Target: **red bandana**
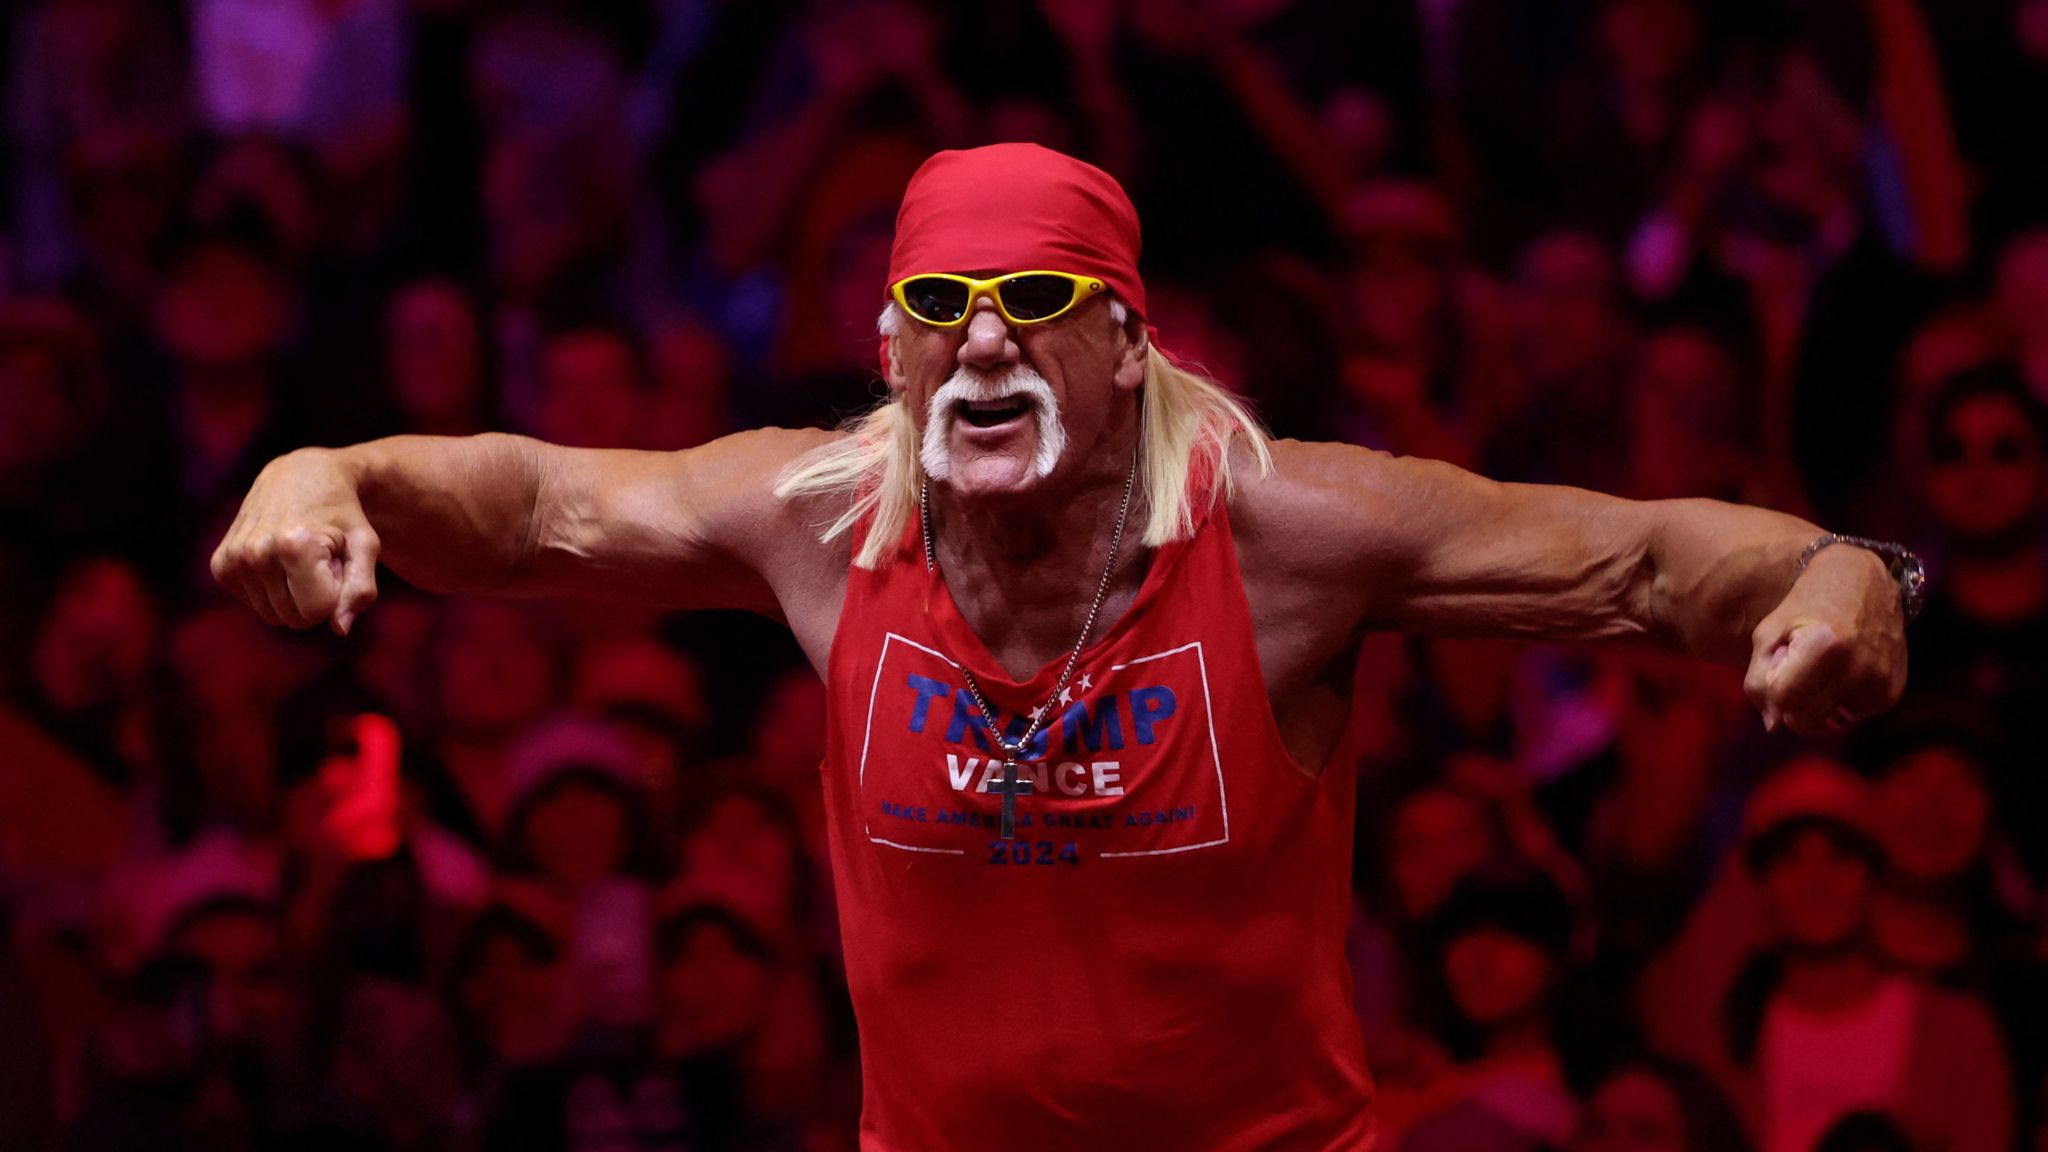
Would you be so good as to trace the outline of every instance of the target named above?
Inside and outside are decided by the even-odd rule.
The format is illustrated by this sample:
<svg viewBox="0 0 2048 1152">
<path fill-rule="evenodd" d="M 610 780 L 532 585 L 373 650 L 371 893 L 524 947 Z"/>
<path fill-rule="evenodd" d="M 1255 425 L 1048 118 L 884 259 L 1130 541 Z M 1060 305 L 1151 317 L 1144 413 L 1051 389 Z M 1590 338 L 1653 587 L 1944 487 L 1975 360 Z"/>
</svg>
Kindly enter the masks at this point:
<svg viewBox="0 0 2048 1152">
<path fill-rule="evenodd" d="M 1005 272 L 1038 269 L 1074 272 L 1100 277 L 1138 316 L 1146 315 L 1145 291 L 1137 269 L 1141 233 L 1135 207 L 1113 177 L 1090 164 L 1034 144 L 1006 143 L 965 150 L 941 151 L 926 161 L 912 177 L 899 209 L 888 283 L 921 273 Z"/>
</svg>

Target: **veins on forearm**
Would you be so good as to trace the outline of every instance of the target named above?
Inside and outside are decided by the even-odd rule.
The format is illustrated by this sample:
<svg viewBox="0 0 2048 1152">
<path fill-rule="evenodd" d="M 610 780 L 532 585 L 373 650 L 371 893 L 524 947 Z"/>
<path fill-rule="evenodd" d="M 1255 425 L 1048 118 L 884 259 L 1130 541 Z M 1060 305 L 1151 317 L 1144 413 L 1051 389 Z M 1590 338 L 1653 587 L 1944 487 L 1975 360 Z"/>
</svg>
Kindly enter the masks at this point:
<svg viewBox="0 0 2048 1152">
<path fill-rule="evenodd" d="M 1782 513 L 1706 500 L 1660 501 L 1662 513 L 1645 557 L 1650 569 L 1648 610 L 1658 634 L 1698 656 L 1734 663 L 1747 661 L 1753 629 L 1785 598 L 1795 580 L 1798 551 L 1817 529 Z"/>
<path fill-rule="evenodd" d="M 537 445 L 527 445 L 524 463 L 528 481 L 524 486 L 527 495 L 523 534 L 506 575 L 506 583 L 511 586 L 531 577 L 535 570 L 542 539 L 544 513 L 552 472 Z"/>
</svg>

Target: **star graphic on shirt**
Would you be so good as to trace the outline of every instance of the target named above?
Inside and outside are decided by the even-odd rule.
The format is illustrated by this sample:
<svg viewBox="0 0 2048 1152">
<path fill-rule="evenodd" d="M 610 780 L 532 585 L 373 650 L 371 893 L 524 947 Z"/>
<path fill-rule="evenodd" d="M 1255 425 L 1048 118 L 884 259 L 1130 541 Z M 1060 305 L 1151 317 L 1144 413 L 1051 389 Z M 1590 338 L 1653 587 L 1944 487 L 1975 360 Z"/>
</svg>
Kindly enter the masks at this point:
<svg viewBox="0 0 2048 1152">
<path fill-rule="evenodd" d="M 1047 701 L 1039 706 L 1032 714 L 1033 721 L 1038 722 L 1042 722 L 1051 705 L 1052 701 Z"/>
<path fill-rule="evenodd" d="M 1072 703 L 1071 688 L 1067 687 L 1063 687 L 1059 695 L 1058 702 L 1062 705 L 1066 705 Z"/>
<path fill-rule="evenodd" d="M 1080 687 L 1083 693 L 1092 689 L 1092 682 L 1089 676 L 1084 672 L 1080 678 Z"/>
</svg>

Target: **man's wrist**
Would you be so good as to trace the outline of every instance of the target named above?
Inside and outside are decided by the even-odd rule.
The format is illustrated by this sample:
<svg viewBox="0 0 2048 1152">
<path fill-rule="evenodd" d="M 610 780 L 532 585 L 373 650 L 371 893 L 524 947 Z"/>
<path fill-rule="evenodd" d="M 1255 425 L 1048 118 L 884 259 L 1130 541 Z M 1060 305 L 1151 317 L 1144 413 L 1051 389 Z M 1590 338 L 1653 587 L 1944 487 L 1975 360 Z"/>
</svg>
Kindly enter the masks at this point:
<svg viewBox="0 0 2048 1152">
<path fill-rule="evenodd" d="M 360 506 L 367 512 L 370 501 L 375 498 L 381 467 L 389 454 L 374 441 L 337 448 L 319 449 L 326 463 L 334 470 L 353 493 Z"/>
<path fill-rule="evenodd" d="M 1798 571 L 1802 574 L 1825 557 L 1831 557 L 1833 562 L 1860 556 L 1866 563 L 1875 561 L 1897 587 L 1902 614 L 1909 623 L 1919 614 L 1925 600 L 1925 572 L 1923 563 L 1917 555 L 1902 545 L 1866 538 L 1825 532 L 1805 547 L 1798 561 Z"/>
</svg>

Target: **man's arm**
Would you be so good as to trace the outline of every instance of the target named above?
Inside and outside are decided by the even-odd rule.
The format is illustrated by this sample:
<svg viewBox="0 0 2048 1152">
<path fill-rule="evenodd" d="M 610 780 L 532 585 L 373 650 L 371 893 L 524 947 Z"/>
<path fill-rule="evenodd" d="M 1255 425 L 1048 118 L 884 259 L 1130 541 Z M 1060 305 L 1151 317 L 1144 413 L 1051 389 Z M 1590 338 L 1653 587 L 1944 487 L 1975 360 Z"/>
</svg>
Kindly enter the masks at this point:
<svg viewBox="0 0 2048 1152">
<path fill-rule="evenodd" d="M 1709 500 L 1631 501 L 1568 487 L 1496 483 L 1443 463 L 1337 445 L 1277 444 L 1277 475 L 1255 501 L 1267 532 L 1302 553 L 1287 567 L 1343 597 L 1357 626 L 1391 626 L 1438 635 L 1516 637 L 1564 641 L 1640 638 L 1682 648 L 1703 658 L 1749 666 L 1745 685 L 1767 722 L 1807 730 L 1825 727 L 1838 714 L 1865 717 L 1895 704 L 1905 679 L 1904 625 L 1897 587 L 1878 557 L 1845 544 L 1823 549 L 1800 576 L 1797 557 L 1822 531 L 1795 516 Z"/>
<path fill-rule="evenodd" d="M 775 530 L 795 514 L 769 491 L 779 469 L 801 452 L 824 442 L 829 433 L 767 430 L 726 437 L 695 449 L 674 453 L 568 449 L 502 433 L 463 438 L 400 436 L 336 450 L 304 449 L 273 461 L 260 475 L 213 557 L 213 574 L 270 623 L 302 628 L 328 621 L 341 633 L 375 600 L 374 568 L 380 559 L 401 577 L 432 591 L 617 598 L 680 608 L 732 607 L 780 614 L 779 593 L 802 590 L 801 551 L 817 549 L 815 534 Z"/>
</svg>

